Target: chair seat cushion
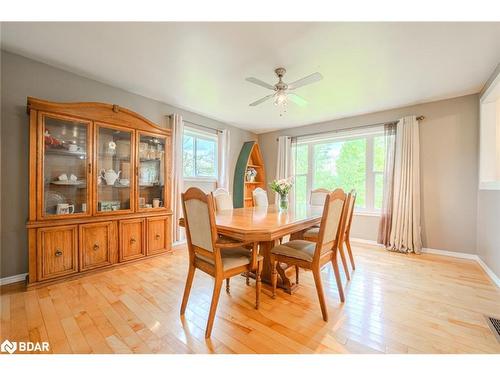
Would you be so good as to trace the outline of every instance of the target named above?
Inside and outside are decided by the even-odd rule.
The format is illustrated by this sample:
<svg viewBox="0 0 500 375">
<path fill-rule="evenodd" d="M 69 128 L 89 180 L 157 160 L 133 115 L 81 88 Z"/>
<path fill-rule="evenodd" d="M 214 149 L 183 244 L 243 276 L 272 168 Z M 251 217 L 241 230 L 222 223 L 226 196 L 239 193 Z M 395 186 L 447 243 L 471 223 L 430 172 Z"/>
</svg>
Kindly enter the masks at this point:
<svg viewBox="0 0 500 375">
<path fill-rule="evenodd" d="M 275 247 L 271 250 L 272 254 L 283 255 L 289 257 L 303 260 L 308 261 L 312 261 L 315 252 L 316 244 L 313 242 L 302 240 L 293 240 L 283 244 Z"/>
<path fill-rule="evenodd" d="M 303 233 L 303 237 L 306 238 L 317 238 L 319 235 L 319 227 L 313 227 L 307 230 L 307 231 Z"/>
<path fill-rule="evenodd" d="M 235 247 L 233 248 L 225 248 L 220 250 L 223 269 L 227 270 L 249 264 L 251 263 L 252 251 L 243 247 Z M 210 264 L 214 264 L 213 260 L 204 256 L 197 254 L 196 257 Z M 258 261 L 262 260 L 264 256 L 258 255 Z"/>
</svg>

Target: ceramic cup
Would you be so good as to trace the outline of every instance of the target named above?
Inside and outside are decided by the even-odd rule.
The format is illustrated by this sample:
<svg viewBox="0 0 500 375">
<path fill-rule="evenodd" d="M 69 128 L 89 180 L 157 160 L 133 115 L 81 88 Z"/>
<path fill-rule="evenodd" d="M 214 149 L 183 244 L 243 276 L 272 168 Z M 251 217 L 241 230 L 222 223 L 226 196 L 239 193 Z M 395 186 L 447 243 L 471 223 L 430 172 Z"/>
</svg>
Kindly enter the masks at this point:
<svg viewBox="0 0 500 375">
<path fill-rule="evenodd" d="M 154 198 L 152 202 L 153 209 L 154 208 L 159 208 L 160 206 L 160 199 L 158 198 Z"/>
</svg>

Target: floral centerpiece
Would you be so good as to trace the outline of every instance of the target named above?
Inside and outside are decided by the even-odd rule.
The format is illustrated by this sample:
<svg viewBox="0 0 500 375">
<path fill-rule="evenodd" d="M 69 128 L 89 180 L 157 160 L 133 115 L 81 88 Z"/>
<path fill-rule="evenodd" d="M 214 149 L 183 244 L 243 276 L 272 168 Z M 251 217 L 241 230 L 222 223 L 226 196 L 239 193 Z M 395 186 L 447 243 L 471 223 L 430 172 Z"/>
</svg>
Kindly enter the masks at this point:
<svg viewBox="0 0 500 375">
<path fill-rule="evenodd" d="M 288 195 L 293 185 L 292 180 L 289 178 L 285 179 L 275 180 L 270 184 L 271 191 L 272 190 L 278 194 L 280 198 L 279 206 L 281 210 L 285 210 L 288 209 Z"/>
</svg>

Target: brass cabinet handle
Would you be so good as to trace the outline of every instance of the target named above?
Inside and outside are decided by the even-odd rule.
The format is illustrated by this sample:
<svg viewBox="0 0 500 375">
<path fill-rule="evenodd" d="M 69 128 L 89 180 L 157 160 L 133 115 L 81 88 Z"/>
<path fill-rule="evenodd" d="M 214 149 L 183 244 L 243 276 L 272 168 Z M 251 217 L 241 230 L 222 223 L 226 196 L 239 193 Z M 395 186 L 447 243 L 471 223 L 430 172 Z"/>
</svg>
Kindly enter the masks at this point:
<svg viewBox="0 0 500 375">
<path fill-rule="evenodd" d="M 155 238 L 158 240 L 158 238 L 159 240 L 161 236 L 159 235 L 161 234 L 156 234 Z"/>
<path fill-rule="evenodd" d="M 57 257 L 58 257 L 62 256 L 63 252 L 61 250 L 57 249 L 56 248 L 55 255 Z"/>
<path fill-rule="evenodd" d="M 96 243 L 95 245 L 94 243 L 93 250 L 96 251 L 99 249 L 99 245 Z"/>
</svg>

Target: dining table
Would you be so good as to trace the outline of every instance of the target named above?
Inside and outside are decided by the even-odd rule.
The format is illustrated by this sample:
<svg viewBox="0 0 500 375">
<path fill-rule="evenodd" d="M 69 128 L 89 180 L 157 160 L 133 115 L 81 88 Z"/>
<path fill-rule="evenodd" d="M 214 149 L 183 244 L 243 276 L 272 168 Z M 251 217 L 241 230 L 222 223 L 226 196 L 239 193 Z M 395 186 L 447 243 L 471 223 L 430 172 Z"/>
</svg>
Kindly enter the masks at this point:
<svg viewBox="0 0 500 375">
<path fill-rule="evenodd" d="M 320 223 L 322 215 L 323 207 L 304 204 L 297 204 L 284 210 L 275 205 L 270 205 L 266 207 L 249 207 L 224 210 L 217 211 L 215 215 L 217 230 L 218 234 L 245 242 L 257 242 L 259 246 L 259 252 L 264 258 L 263 269 L 260 277 L 264 283 L 271 284 L 271 266 L 270 259 L 271 249 L 280 243 L 284 237 L 288 236 L 292 239 L 301 239 L 304 231 Z M 291 279 L 295 270 L 285 264 L 279 264 L 277 268 L 279 277 L 277 286 L 292 295 L 299 285 Z M 184 221 L 182 217 L 179 221 L 180 226 L 184 226 Z"/>
</svg>

